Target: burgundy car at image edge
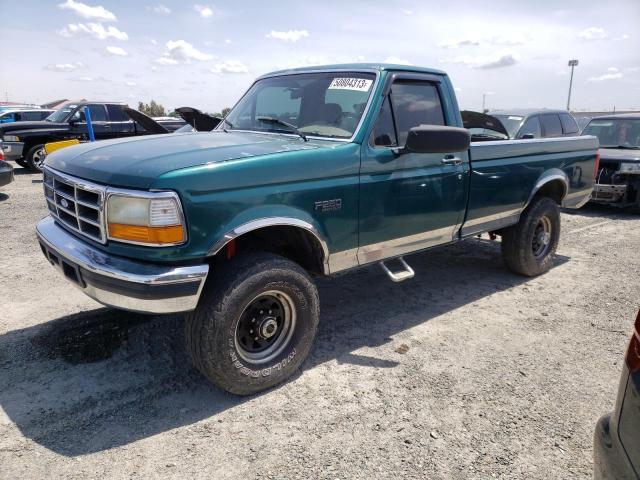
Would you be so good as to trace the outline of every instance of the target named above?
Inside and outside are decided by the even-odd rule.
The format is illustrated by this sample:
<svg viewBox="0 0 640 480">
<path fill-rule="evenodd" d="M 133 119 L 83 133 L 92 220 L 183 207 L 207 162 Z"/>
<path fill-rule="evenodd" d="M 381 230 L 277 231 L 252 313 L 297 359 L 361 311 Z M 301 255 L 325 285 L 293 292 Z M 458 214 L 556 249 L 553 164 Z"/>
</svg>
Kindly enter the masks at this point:
<svg viewBox="0 0 640 480">
<path fill-rule="evenodd" d="M 636 319 L 633 333 L 627 351 L 620 383 L 614 412 L 602 417 L 597 424 L 594 439 L 594 479 L 599 480 L 624 480 L 628 479 L 635 480 L 640 479 L 640 310 Z"/>
</svg>

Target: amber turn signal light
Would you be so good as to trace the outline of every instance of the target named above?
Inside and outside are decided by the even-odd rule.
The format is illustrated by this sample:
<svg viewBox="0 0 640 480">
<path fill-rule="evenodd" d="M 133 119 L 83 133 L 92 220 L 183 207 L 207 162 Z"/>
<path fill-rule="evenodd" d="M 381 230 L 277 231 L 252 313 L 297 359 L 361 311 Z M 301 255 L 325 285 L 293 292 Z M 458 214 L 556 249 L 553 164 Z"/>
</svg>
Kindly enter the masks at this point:
<svg viewBox="0 0 640 480">
<path fill-rule="evenodd" d="M 185 240 L 184 235 L 184 231 L 182 225 L 166 226 L 146 226 L 130 225 L 114 223 L 108 223 L 109 238 L 134 242 L 138 242 L 148 244 L 174 244 L 181 243 Z"/>
</svg>

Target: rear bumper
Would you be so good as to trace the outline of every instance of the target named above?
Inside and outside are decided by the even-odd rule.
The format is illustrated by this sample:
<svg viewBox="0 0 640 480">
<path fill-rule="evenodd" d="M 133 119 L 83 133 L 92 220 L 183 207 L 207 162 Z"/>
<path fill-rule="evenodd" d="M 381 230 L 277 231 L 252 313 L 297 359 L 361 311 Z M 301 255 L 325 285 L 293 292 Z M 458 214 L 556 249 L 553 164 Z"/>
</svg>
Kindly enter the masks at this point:
<svg viewBox="0 0 640 480">
<path fill-rule="evenodd" d="M 602 417 L 597 423 L 594 438 L 594 480 L 636 480 L 638 479 L 623 448 L 617 436 L 617 432 L 612 429 L 612 415 L 609 414 Z"/>
<path fill-rule="evenodd" d="M 36 231 L 43 253 L 50 263 L 55 267 L 72 283 L 90 297 L 105 305 L 127 310 L 145 313 L 172 313 L 190 311 L 196 307 L 209 270 L 208 264 L 185 266 L 169 266 L 139 262 L 110 255 L 87 244 L 57 225 L 51 217 L 46 217 L 37 224 Z"/>
<path fill-rule="evenodd" d="M 23 152 L 24 142 L 0 142 L 1 147 L 6 159 L 9 160 L 14 160 L 19 159 L 23 156 Z"/>
</svg>

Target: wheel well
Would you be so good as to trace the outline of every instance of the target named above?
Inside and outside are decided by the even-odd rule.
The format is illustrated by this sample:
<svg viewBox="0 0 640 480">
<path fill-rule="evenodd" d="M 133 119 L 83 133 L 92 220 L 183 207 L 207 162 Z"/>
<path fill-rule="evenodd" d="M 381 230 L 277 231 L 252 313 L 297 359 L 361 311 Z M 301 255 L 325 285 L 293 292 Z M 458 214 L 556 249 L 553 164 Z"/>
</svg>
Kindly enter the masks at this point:
<svg viewBox="0 0 640 480">
<path fill-rule="evenodd" d="M 230 241 L 214 255 L 214 261 L 223 261 L 234 256 L 249 252 L 266 251 L 283 256 L 297 263 L 310 273 L 317 275 L 325 275 L 325 251 L 320 241 L 314 234 L 303 228 L 293 226 L 280 225 L 276 226 L 266 227 L 248 232 Z"/>
<path fill-rule="evenodd" d="M 25 158 L 31 148 L 37 145 L 44 144 L 48 143 L 52 139 L 49 137 L 35 137 L 31 138 L 24 138 L 23 156 Z"/>
<path fill-rule="evenodd" d="M 553 199 L 560 206 L 566 194 L 566 187 L 564 183 L 560 180 L 553 180 L 546 183 L 540 188 L 536 191 L 535 196 L 547 197 Z"/>
</svg>

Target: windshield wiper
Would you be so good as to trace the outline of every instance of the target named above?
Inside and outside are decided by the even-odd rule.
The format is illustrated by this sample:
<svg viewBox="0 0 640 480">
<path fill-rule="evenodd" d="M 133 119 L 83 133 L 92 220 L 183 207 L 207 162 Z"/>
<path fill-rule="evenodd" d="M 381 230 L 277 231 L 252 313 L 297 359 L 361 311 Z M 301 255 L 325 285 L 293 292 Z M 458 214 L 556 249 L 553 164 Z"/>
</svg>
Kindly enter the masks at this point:
<svg viewBox="0 0 640 480">
<path fill-rule="evenodd" d="M 600 148 L 622 149 L 631 149 L 633 150 L 640 149 L 640 146 L 624 145 L 607 145 L 605 146 L 601 145 Z"/>
<path fill-rule="evenodd" d="M 281 125 L 286 127 L 298 135 L 306 142 L 308 141 L 306 135 L 299 130 L 296 126 L 292 124 L 274 117 L 261 116 L 256 118 L 256 120 L 268 123 L 276 124 Z"/>
</svg>

